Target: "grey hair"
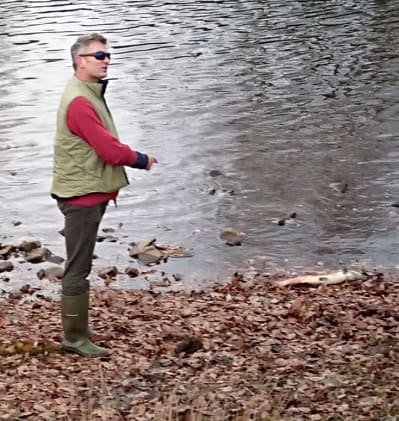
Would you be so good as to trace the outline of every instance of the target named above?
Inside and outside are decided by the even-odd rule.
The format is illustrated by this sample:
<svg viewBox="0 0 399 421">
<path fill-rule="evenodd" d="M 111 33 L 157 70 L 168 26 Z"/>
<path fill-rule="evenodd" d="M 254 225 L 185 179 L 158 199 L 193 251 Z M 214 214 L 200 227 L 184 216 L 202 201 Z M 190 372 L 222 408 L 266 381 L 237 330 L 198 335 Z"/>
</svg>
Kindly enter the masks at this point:
<svg viewBox="0 0 399 421">
<path fill-rule="evenodd" d="M 105 45 L 107 45 L 107 39 L 102 35 L 98 33 L 89 33 L 91 34 L 86 34 L 79 36 L 75 43 L 72 45 L 70 50 L 71 52 L 72 62 L 74 70 L 76 70 L 76 62 L 75 60 L 78 55 L 84 51 L 84 49 L 88 47 L 92 42 L 97 41 L 104 44 Z"/>
</svg>

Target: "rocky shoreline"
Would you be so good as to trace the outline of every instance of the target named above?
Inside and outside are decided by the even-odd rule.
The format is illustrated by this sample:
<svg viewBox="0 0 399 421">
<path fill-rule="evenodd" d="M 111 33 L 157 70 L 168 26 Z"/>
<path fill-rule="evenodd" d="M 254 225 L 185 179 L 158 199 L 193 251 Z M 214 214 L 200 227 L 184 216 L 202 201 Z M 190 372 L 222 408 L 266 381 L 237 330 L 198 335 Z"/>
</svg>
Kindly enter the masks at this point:
<svg viewBox="0 0 399 421">
<path fill-rule="evenodd" d="M 41 240 L 34 237 L 27 236 L 15 243 L 0 243 L 0 299 L 28 292 L 35 297 L 54 296 L 59 288 L 63 273 L 64 258 L 55 254 L 42 244 Z M 162 246 L 156 243 L 155 239 L 147 241 L 131 242 L 129 246 L 129 254 L 132 263 L 123 268 L 115 266 L 96 265 L 92 271 L 92 277 L 102 282 L 93 282 L 97 286 L 103 285 L 108 286 L 118 278 L 137 278 L 138 289 L 143 286 L 143 279 L 148 289 L 170 287 L 172 283 L 181 281 L 181 275 L 175 274 L 167 276 L 157 264 L 167 262 L 168 258 L 190 257 L 190 253 L 178 246 Z M 110 229 L 104 229 L 105 235 L 101 233 L 97 237 L 97 242 L 115 242 L 119 240 L 110 234 Z M 20 278 L 29 280 L 21 284 Z M 98 259 L 95 254 L 93 260 Z"/>
<path fill-rule="evenodd" d="M 361 280 L 336 285 L 281 287 L 284 276 L 234 276 L 225 284 L 203 291 L 190 290 L 160 293 L 153 291 L 124 291 L 111 288 L 92 288 L 91 322 L 95 329 L 106 336 L 105 343 L 112 351 L 110 359 L 103 361 L 82 358 L 72 354 L 63 354 L 60 349 L 61 334 L 58 302 L 47 298 L 30 299 L 29 291 L 0 301 L 0 396 L 0 419 L 9 420 L 23 419 L 36 420 L 243 420 L 382 420 L 391 421 L 399 419 L 399 316 L 397 311 L 399 302 L 399 282 L 380 273 L 372 273 Z"/>
<path fill-rule="evenodd" d="M 186 281 L 181 273 L 166 273 L 161 265 L 171 259 L 192 257 L 192 252 L 179 245 L 164 245 L 158 244 L 155 238 L 131 242 L 121 241 L 115 228 L 102 228 L 97 237 L 97 243 L 116 243 L 127 248 L 126 259 L 127 263 L 123 267 L 119 265 L 107 265 L 94 253 L 93 258 L 93 266 L 90 278 L 91 283 L 95 286 L 108 286 L 119 281 L 123 284 L 134 278 L 134 289 L 159 289 L 166 290 L 187 288 Z M 14 242 L 0 241 L 0 299 L 29 291 L 32 296 L 41 298 L 45 296 L 54 298 L 58 293 L 63 272 L 64 257 L 59 256 L 43 245 L 43 241 L 35 236 L 27 235 Z M 227 246 L 240 246 L 245 238 L 245 234 L 233 228 L 226 228 L 220 232 L 219 238 Z M 63 235 L 63 229 L 58 232 Z"/>
</svg>

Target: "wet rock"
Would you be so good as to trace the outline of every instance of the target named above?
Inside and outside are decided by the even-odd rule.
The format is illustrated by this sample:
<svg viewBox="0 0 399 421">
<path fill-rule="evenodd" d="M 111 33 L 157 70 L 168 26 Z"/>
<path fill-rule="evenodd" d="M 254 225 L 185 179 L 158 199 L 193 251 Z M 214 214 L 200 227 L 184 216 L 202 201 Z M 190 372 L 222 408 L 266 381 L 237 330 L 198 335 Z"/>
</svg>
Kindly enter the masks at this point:
<svg viewBox="0 0 399 421">
<path fill-rule="evenodd" d="M 187 257 L 191 257 L 192 254 L 180 246 L 171 246 L 169 245 L 163 246 L 156 244 L 156 239 L 153 239 L 149 241 L 143 241 L 133 242 L 129 244 L 132 248 L 129 251 L 129 255 L 134 258 L 140 260 L 143 264 L 148 265 L 160 263 L 162 261 L 166 262 L 169 257 L 178 258 Z"/>
<path fill-rule="evenodd" d="M 140 241 L 136 243 L 131 243 L 132 248 L 130 249 L 129 254 L 130 256 L 139 260 L 146 265 L 158 263 L 164 259 L 164 255 L 161 250 L 157 247 L 155 243 L 156 239 L 148 241 Z"/>
<path fill-rule="evenodd" d="M 28 253 L 35 249 L 41 248 L 42 246 L 40 240 L 32 238 L 33 239 L 26 239 L 22 240 L 20 244 L 16 247 Z"/>
<path fill-rule="evenodd" d="M 347 192 L 348 188 L 348 184 L 346 181 L 342 187 L 341 186 L 340 192 L 343 194 Z"/>
<path fill-rule="evenodd" d="M 129 268 L 126 268 L 125 272 L 128 276 L 132 278 L 137 277 L 140 273 L 140 272 L 137 268 L 131 267 L 127 267 Z"/>
<path fill-rule="evenodd" d="M 292 224 L 296 222 L 293 220 L 297 218 L 297 214 L 298 213 L 294 212 L 290 214 L 289 217 L 285 217 L 277 220 L 275 221 L 279 226 L 283 226 L 287 224 Z"/>
<path fill-rule="evenodd" d="M 30 295 L 34 293 L 36 289 L 31 287 L 31 285 L 30 284 L 26 284 L 20 288 L 20 293 L 25 294 L 30 294 Z"/>
<path fill-rule="evenodd" d="M 98 276 L 103 279 L 107 279 L 115 277 L 118 273 L 118 269 L 114 266 L 110 266 L 112 267 L 107 267 L 99 271 Z"/>
<path fill-rule="evenodd" d="M 213 177 L 217 177 L 222 175 L 223 173 L 221 171 L 217 170 L 211 170 L 209 173 L 210 176 Z"/>
<path fill-rule="evenodd" d="M 103 241 L 112 242 L 117 242 L 118 240 L 118 238 L 110 235 L 105 236 L 101 235 L 98 235 L 96 239 L 97 242 L 105 242 Z"/>
<path fill-rule="evenodd" d="M 245 234 L 233 228 L 227 228 L 222 231 L 222 232 L 219 237 L 228 245 L 231 246 L 239 246 L 242 244 L 242 240 L 245 238 Z"/>
<path fill-rule="evenodd" d="M 47 257 L 47 261 L 51 263 L 57 264 L 58 265 L 64 262 L 66 260 L 63 257 L 55 255 L 51 255 Z"/>
<path fill-rule="evenodd" d="M 183 275 L 181 274 L 175 273 L 177 274 L 172 274 L 172 278 L 173 277 L 175 281 L 180 282 L 178 281 L 182 281 L 183 277 Z"/>
<path fill-rule="evenodd" d="M 164 278 L 153 280 L 152 279 L 149 283 L 149 288 L 151 289 L 158 288 L 162 288 L 167 287 L 171 285 L 171 282 L 169 278 L 167 277 L 162 277 Z"/>
<path fill-rule="evenodd" d="M 109 242 L 113 242 L 113 243 L 118 241 L 118 238 L 114 236 L 108 235 L 105 237 L 105 241 Z"/>
<path fill-rule="evenodd" d="M 44 269 L 40 269 L 37 273 L 37 276 L 39 280 L 46 278 L 50 280 L 57 280 L 62 279 L 63 275 L 63 268 L 60 266 L 48 266 L 50 267 Z"/>
<path fill-rule="evenodd" d="M 2 245 L 0 249 L 0 257 L 5 258 L 3 259 L 7 259 L 10 257 L 11 253 L 15 251 L 16 250 L 15 246 L 11 245 Z"/>
<path fill-rule="evenodd" d="M 30 263 L 38 263 L 46 261 L 46 260 L 51 254 L 51 253 L 47 248 L 43 247 L 38 247 L 40 248 L 36 248 L 31 251 L 25 256 L 25 260 Z"/>
<path fill-rule="evenodd" d="M 3 272 L 8 271 L 12 271 L 14 268 L 14 266 L 12 262 L 8 261 L 4 261 L 0 262 L 0 273 Z"/>
<path fill-rule="evenodd" d="M 113 228 L 104 228 L 101 230 L 105 233 L 114 233 L 115 231 L 115 229 Z"/>
</svg>

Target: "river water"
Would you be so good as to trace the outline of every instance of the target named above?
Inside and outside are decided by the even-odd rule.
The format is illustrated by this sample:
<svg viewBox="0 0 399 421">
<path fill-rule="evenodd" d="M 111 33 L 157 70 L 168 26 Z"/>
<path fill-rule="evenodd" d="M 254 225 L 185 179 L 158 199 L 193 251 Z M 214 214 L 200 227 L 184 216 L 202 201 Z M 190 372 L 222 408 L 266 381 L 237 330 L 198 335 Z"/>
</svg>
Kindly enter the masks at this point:
<svg viewBox="0 0 399 421">
<path fill-rule="evenodd" d="M 157 1 L 59 0 L 2 0 L 0 8 L 0 178 L 0 232 L 3 244 L 28 234 L 37 236 L 56 254 L 64 255 L 61 215 L 49 194 L 52 171 L 52 150 L 57 104 L 66 82 L 72 73 L 68 49 L 80 33 L 96 31 L 108 36 L 113 56 L 109 74 L 108 100 L 122 140 L 138 150 L 156 155 L 160 163 L 151 173 L 128 169 L 131 185 L 121 193 L 117 209 L 110 205 L 101 228 L 115 228 L 116 243 L 98 243 L 96 266 L 115 264 L 121 268 L 128 264 L 128 242 L 156 238 L 159 244 L 181 245 L 193 253 L 193 258 L 171 260 L 161 268 L 168 273 L 180 273 L 187 282 L 204 283 L 222 280 L 237 269 L 248 267 L 267 272 L 300 271 L 314 268 L 335 269 L 343 265 L 397 270 L 398 266 L 398 208 L 391 206 L 399 200 L 398 138 L 399 130 L 399 0 L 326 0 L 322 1 L 298 0 Z M 225 227 L 233 227 L 247 234 L 241 247 L 228 247 L 218 236 Z M 297 213 L 282 226 L 276 222 Z M 134 278 L 124 286 L 135 287 Z"/>
</svg>

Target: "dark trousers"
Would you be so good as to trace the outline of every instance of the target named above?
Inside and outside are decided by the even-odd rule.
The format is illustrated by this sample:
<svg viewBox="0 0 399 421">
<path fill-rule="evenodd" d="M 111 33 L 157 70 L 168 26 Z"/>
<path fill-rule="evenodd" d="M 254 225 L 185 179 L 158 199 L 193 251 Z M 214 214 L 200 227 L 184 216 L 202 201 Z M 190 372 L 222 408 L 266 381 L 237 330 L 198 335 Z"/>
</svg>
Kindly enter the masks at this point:
<svg viewBox="0 0 399 421">
<path fill-rule="evenodd" d="M 83 294 L 89 291 L 89 282 L 87 278 L 91 271 L 93 254 L 95 246 L 99 226 L 107 206 L 107 203 L 102 204 L 91 207 L 81 207 L 68 205 L 59 200 L 58 206 L 65 218 L 64 234 L 65 238 L 67 259 L 65 264 L 62 282 L 62 294 L 68 296 L 74 296 Z"/>
</svg>

